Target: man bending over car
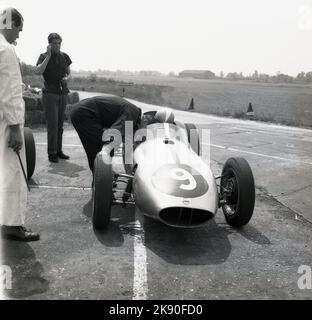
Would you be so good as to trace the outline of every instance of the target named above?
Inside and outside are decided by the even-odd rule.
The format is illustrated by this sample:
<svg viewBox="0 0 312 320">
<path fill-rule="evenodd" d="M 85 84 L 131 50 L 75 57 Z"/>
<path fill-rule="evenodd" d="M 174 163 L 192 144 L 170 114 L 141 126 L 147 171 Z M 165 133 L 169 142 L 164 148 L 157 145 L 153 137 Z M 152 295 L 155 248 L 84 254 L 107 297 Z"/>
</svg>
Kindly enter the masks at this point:
<svg viewBox="0 0 312 320">
<path fill-rule="evenodd" d="M 112 95 L 102 95 L 82 100 L 74 105 L 70 115 L 72 123 L 79 136 L 87 155 L 90 170 L 93 172 L 96 155 L 101 151 L 105 142 L 103 139 L 103 132 L 107 129 L 116 129 L 121 133 L 122 141 L 125 142 L 126 138 L 134 139 L 131 137 L 126 137 L 125 122 L 128 121 L 132 121 L 133 127 L 133 133 L 137 129 L 141 119 L 141 109 L 135 106 L 135 105 L 120 97 Z"/>
</svg>

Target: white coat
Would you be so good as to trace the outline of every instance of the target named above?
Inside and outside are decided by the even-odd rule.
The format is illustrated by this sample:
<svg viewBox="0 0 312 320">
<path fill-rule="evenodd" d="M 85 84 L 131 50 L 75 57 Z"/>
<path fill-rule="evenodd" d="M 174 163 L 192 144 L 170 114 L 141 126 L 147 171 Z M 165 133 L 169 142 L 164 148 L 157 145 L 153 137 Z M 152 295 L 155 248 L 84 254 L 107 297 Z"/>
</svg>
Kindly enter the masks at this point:
<svg viewBox="0 0 312 320">
<path fill-rule="evenodd" d="M 27 187 L 17 155 L 12 148 L 8 148 L 9 130 L 9 126 L 19 124 L 23 129 L 25 116 L 25 106 L 22 94 L 22 79 L 18 60 L 15 53 L 13 46 L 8 43 L 2 34 L 0 34 L 0 225 L 15 226 L 23 225 L 25 221 L 25 215 L 27 200 Z M 20 153 L 25 170 L 26 171 L 25 150 L 24 145 Z"/>
</svg>

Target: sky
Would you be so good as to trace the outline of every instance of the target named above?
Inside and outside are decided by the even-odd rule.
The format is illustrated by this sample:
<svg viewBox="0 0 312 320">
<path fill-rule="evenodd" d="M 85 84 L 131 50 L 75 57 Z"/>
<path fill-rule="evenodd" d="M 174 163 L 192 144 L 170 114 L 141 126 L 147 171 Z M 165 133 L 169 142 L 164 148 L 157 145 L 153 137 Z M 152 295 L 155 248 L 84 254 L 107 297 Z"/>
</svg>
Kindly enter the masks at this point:
<svg viewBox="0 0 312 320">
<path fill-rule="evenodd" d="M 46 51 L 48 33 L 58 32 L 63 37 L 62 51 L 67 52 L 73 61 L 72 70 L 95 70 L 99 69 L 136 71 L 143 70 L 155 70 L 165 73 L 173 72 L 177 73 L 185 69 L 193 69 L 210 70 L 217 74 L 232 72 L 241 72 L 245 75 L 252 74 L 256 70 L 261 73 L 275 74 L 279 72 L 295 76 L 300 72 L 312 71 L 312 0 L 91 0 L 87 1 L 67 0 L 0 0 L 0 7 L 12 6 L 18 9 L 24 16 L 24 29 L 20 36 L 16 50 L 18 57 L 27 64 L 35 64 L 40 54 Z"/>
</svg>

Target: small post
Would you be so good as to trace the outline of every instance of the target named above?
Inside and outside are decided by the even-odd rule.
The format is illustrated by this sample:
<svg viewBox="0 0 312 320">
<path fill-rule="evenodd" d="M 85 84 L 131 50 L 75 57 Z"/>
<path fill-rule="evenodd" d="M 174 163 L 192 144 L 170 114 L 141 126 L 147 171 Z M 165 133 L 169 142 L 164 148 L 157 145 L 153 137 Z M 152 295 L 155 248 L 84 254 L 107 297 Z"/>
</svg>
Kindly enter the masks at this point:
<svg viewBox="0 0 312 320">
<path fill-rule="evenodd" d="M 196 109 L 194 107 L 194 100 L 192 96 L 189 107 L 188 108 L 189 111 Z"/>
<path fill-rule="evenodd" d="M 249 117 L 253 117 L 254 115 L 253 106 L 252 108 L 252 103 L 250 102 L 248 106 L 247 112 L 247 116 Z"/>
</svg>

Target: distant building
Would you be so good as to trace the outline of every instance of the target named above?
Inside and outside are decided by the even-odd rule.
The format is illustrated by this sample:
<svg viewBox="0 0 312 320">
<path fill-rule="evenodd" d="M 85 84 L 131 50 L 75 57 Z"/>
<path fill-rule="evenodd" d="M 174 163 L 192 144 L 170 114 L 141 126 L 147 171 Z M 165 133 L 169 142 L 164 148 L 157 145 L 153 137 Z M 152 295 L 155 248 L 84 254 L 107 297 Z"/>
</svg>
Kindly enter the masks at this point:
<svg viewBox="0 0 312 320">
<path fill-rule="evenodd" d="M 187 77 L 199 79 L 213 79 L 215 78 L 215 74 L 212 72 L 208 70 L 185 70 L 179 73 L 179 77 Z"/>
</svg>

